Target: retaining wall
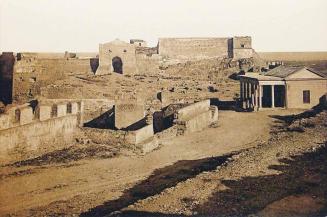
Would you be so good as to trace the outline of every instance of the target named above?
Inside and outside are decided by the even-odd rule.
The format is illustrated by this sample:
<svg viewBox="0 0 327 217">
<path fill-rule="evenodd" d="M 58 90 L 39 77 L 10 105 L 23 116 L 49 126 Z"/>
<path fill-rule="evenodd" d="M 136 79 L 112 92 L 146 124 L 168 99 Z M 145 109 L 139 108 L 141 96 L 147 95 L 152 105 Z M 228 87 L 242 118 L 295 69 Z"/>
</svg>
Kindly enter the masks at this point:
<svg viewBox="0 0 327 217">
<path fill-rule="evenodd" d="M 151 125 L 146 125 L 146 126 L 138 130 L 132 131 L 128 131 L 125 138 L 127 142 L 131 143 L 132 144 L 138 144 L 151 138 L 154 136 L 153 125 L 154 124 L 149 124 Z"/>
<path fill-rule="evenodd" d="M 117 101 L 115 105 L 115 126 L 117 129 L 121 129 L 126 128 L 135 123 L 139 121 L 145 117 L 145 109 L 143 104 L 139 103 L 127 102 L 129 101 L 123 102 Z"/>
<path fill-rule="evenodd" d="M 199 102 L 181 109 L 183 111 L 181 113 L 177 113 L 177 117 L 174 121 L 174 122 L 177 126 L 177 135 L 180 135 L 193 132 L 200 131 L 206 128 L 212 124 L 218 121 L 218 108 L 215 106 L 210 106 L 210 102 L 208 103 L 206 99 L 205 101 Z"/>
<path fill-rule="evenodd" d="M 82 122 L 83 102 L 68 102 L 70 103 L 50 104 L 39 104 L 34 109 L 28 104 L 9 108 L 5 113 L 0 115 L 0 155 L 1 161 L 8 159 L 11 154 L 16 155 L 20 153 L 23 155 L 30 152 L 44 150 L 52 150 L 58 148 L 55 146 L 63 146 L 72 141 L 74 132 Z"/>
<path fill-rule="evenodd" d="M 180 109 L 177 113 L 177 117 L 176 118 L 180 120 L 186 120 L 191 118 L 192 117 L 197 115 L 198 114 L 208 111 L 210 107 L 210 100 L 204 100 L 190 105 Z"/>
</svg>

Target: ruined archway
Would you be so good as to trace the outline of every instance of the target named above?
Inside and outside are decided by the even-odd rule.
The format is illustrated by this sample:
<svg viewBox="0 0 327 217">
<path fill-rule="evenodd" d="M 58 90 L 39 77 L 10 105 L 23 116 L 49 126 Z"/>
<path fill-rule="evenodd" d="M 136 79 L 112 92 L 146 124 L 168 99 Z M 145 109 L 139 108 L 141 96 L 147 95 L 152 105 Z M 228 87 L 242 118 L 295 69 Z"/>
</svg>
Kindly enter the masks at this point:
<svg viewBox="0 0 327 217">
<path fill-rule="evenodd" d="M 117 73 L 122 74 L 123 72 L 123 63 L 120 57 L 117 56 L 112 59 L 112 63 L 113 71 Z"/>
</svg>

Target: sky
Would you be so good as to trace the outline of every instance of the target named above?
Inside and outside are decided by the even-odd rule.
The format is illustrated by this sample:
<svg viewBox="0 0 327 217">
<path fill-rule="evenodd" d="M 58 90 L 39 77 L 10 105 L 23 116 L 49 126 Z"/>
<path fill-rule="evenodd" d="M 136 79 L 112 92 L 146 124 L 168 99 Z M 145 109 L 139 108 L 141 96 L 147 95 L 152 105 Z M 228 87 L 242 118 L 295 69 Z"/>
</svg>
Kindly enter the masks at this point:
<svg viewBox="0 0 327 217">
<path fill-rule="evenodd" d="M 4 0 L 0 0 L 0 51 L 61 52 L 65 51 L 80 52 L 97 52 L 99 44 L 111 41 L 118 38 L 128 42 L 132 37 L 146 40 L 150 46 L 155 46 L 159 37 L 226 37 L 247 35 L 252 37 L 253 48 L 258 51 L 327 51 L 327 0 L 136 0 Z"/>
</svg>

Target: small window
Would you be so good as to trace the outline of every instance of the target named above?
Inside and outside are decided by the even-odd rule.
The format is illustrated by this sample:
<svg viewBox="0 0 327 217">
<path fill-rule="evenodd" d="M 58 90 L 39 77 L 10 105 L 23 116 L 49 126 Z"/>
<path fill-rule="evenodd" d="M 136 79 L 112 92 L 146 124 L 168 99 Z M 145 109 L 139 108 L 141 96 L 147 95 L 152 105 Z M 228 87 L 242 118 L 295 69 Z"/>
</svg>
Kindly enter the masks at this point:
<svg viewBox="0 0 327 217">
<path fill-rule="evenodd" d="M 139 42 L 139 46 L 142 46 L 141 42 L 140 44 Z"/>
<path fill-rule="evenodd" d="M 310 104 L 310 90 L 304 90 L 303 93 L 303 103 L 306 104 Z"/>
<path fill-rule="evenodd" d="M 246 46 L 243 44 L 241 44 L 241 47 L 244 48 Z"/>
</svg>

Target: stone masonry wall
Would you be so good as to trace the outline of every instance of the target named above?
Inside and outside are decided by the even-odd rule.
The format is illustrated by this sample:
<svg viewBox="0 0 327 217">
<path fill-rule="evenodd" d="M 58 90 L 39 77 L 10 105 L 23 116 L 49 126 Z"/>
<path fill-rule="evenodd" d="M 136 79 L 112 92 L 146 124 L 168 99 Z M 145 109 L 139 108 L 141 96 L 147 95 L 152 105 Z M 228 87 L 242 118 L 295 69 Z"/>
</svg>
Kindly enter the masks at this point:
<svg viewBox="0 0 327 217">
<path fill-rule="evenodd" d="M 136 55 L 135 46 L 132 44 L 127 43 L 119 40 L 115 40 L 115 41 L 99 45 L 99 67 L 96 73 L 97 74 L 105 74 L 112 73 L 114 70 L 112 64 L 112 62 L 113 58 L 117 57 L 121 59 L 122 63 L 122 74 L 130 75 L 133 74 L 137 73 L 136 60 Z"/>
<path fill-rule="evenodd" d="M 172 58 L 189 59 L 200 59 L 214 57 L 228 57 L 228 38 L 160 38 L 159 41 L 159 54 L 164 57 Z"/>
<path fill-rule="evenodd" d="M 67 103 L 61 103 L 53 104 L 43 103 L 34 108 L 29 104 L 8 108 L 5 113 L 0 115 L 0 161 L 5 161 L 11 158 L 11 155 L 23 154 L 22 155 L 33 152 L 45 152 L 41 150 L 51 151 L 72 141 L 74 132 L 82 122 L 83 102 L 69 102 Z"/>
<path fill-rule="evenodd" d="M 144 104 L 140 103 L 131 102 L 125 101 L 117 101 L 115 105 L 115 112 L 114 110 L 115 116 L 115 126 L 117 129 L 121 129 L 126 128 L 135 123 L 139 121 L 145 117 L 145 109 Z"/>
<path fill-rule="evenodd" d="M 34 98 L 40 94 L 41 87 L 48 85 L 54 82 L 54 81 L 64 79 L 71 75 L 86 74 L 91 74 L 90 59 L 43 59 L 32 58 L 28 59 L 22 59 L 16 62 L 14 66 L 13 81 L 13 95 L 14 101 L 22 103 Z"/>
<path fill-rule="evenodd" d="M 208 100 L 203 100 L 205 101 L 198 102 L 187 106 L 182 108 L 175 114 L 175 118 L 174 122 L 177 126 L 177 134 L 180 135 L 193 132 L 200 131 L 206 128 L 212 124 L 218 121 L 218 108 L 215 106 L 210 106 L 210 101 Z"/>
<path fill-rule="evenodd" d="M 287 108 L 306 108 L 308 109 L 313 107 L 319 104 L 321 99 L 327 92 L 327 80 L 292 80 L 294 81 L 288 80 L 290 81 L 286 81 L 286 88 L 287 86 L 286 94 Z M 310 103 L 306 104 L 303 103 L 303 91 L 305 90 L 309 90 L 310 92 Z"/>
</svg>

